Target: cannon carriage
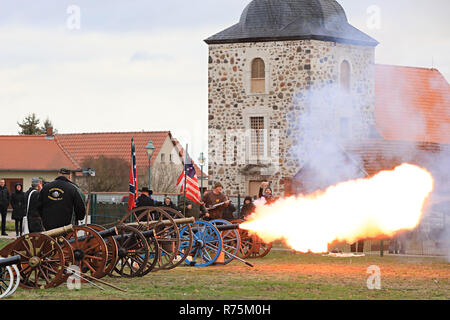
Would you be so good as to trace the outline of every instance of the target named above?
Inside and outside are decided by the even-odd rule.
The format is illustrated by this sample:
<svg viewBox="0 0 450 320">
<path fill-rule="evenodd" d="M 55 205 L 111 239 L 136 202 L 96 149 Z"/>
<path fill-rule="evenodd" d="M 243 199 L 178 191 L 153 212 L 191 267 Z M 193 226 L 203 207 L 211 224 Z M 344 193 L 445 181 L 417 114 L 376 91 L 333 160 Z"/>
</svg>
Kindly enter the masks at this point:
<svg viewBox="0 0 450 320">
<path fill-rule="evenodd" d="M 68 226 L 40 233 L 27 234 L 10 243 L 0 251 L 0 256 L 9 258 L 15 256 L 17 267 L 10 277 L 16 275 L 14 284 L 26 289 L 45 289 L 59 286 L 75 273 L 74 266 L 79 270 L 78 277 L 84 282 L 98 281 L 105 276 L 118 277 L 140 277 L 156 271 L 172 269 L 184 263 L 189 266 L 204 267 L 212 265 L 225 265 L 236 259 L 252 267 L 253 265 L 244 259 L 249 256 L 243 254 L 247 239 L 242 237 L 246 232 L 239 229 L 239 221 L 229 222 L 225 220 L 197 221 L 193 218 L 185 218 L 181 212 L 169 208 L 155 207 L 143 207 L 131 211 L 109 229 L 98 225 Z M 270 250 L 265 247 L 264 256 Z M 259 255 L 252 251 L 255 257 Z"/>
</svg>

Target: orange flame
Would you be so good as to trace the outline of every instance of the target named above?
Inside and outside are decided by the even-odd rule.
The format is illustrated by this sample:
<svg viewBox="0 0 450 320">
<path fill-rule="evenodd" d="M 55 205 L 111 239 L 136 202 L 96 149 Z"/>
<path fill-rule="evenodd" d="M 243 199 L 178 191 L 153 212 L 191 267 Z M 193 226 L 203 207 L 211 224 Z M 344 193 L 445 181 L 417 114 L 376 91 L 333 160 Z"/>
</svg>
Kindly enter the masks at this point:
<svg viewBox="0 0 450 320">
<path fill-rule="evenodd" d="M 422 217 L 425 203 L 433 189 L 434 183 L 432 175 L 425 169 L 409 164 L 404 164 L 390 171 L 383 171 L 368 179 L 361 179 L 344 182 L 330 187 L 324 191 L 309 195 L 281 199 L 270 205 L 263 205 L 257 202 L 255 213 L 239 227 L 256 234 L 266 242 L 270 242 L 281 239 L 290 247 L 299 252 L 327 252 L 327 245 L 335 241 L 353 243 L 358 240 L 386 236 L 390 237 L 403 230 L 412 230 L 418 225 Z"/>
</svg>

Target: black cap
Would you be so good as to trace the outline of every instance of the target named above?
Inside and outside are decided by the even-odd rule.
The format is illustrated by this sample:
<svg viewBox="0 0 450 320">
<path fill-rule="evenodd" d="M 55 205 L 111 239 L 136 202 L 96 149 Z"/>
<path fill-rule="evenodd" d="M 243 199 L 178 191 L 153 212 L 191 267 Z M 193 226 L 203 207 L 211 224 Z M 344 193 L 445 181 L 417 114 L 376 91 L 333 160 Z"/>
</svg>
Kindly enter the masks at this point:
<svg viewBox="0 0 450 320">
<path fill-rule="evenodd" d="M 151 189 L 150 191 L 148 187 L 144 187 L 140 190 L 138 191 L 142 192 L 146 192 L 150 194 L 148 195 L 152 195 L 153 193 Z"/>
<path fill-rule="evenodd" d="M 66 168 L 62 168 L 59 170 L 59 174 L 68 175 L 72 174 L 70 173 L 72 172 L 68 169 Z"/>
</svg>

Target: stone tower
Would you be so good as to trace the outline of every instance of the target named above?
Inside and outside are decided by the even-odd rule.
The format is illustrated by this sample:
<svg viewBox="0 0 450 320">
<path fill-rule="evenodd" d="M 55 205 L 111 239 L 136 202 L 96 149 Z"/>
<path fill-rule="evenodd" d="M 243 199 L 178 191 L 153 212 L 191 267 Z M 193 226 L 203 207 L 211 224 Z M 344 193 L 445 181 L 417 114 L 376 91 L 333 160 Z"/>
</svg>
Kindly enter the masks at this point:
<svg viewBox="0 0 450 320">
<path fill-rule="evenodd" d="M 270 180 L 274 194 L 280 195 L 289 190 L 290 180 L 304 165 L 303 156 L 295 151 L 295 146 L 299 146 L 305 138 L 299 123 L 301 117 L 311 111 L 308 98 L 310 92 L 323 90 L 334 85 L 347 92 L 362 116 L 362 125 L 368 127 L 373 123 L 374 101 L 374 53 L 378 42 L 349 24 L 343 8 L 334 0 L 253 0 L 245 8 L 238 23 L 204 41 L 209 45 L 209 109 L 209 184 L 220 181 L 229 195 L 256 195 L 261 181 Z M 325 111 L 334 117 L 338 130 L 349 130 L 347 111 L 337 105 Z M 359 135 L 359 131 L 351 130 L 346 134 Z"/>
</svg>

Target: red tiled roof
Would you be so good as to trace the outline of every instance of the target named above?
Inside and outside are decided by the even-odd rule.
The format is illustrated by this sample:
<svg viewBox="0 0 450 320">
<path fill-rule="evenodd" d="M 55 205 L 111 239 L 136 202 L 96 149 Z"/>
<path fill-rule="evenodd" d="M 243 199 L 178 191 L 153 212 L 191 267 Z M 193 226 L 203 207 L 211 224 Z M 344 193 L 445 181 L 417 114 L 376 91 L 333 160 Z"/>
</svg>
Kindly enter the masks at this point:
<svg viewBox="0 0 450 320">
<path fill-rule="evenodd" d="M 418 141 L 450 144 L 450 86 L 441 73 L 435 69 L 429 69 L 386 65 L 375 65 L 375 118 L 377 128 L 385 139 L 390 140 Z"/>
<path fill-rule="evenodd" d="M 101 155 L 109 157 L 115 157 L 123 159 L 129 163 L 131 158 L 131 139 L 134 138 L 136 153 L 136 163 L 138 170 L 143 170 L 148 168 L 148 158 L 145 147 L 151 139 L 155 148 L 151 161 L 152 166 L 168 136 L 172 139 L 170 131 L 163 131 L 161 132 L 127 132 L 105 133 L 60 134 L 55 135 L 56 139 L 62 146 L 78 163 L 82 163 L 85 158 L 92 157 L 98 157 Z"/>
<path fill-rule="evenodd" d="M 75 162 L 64 152 L 55 139 L 46 139 L 45 135 L 40 136 L 0 136 L 0 161 L 0 170 L 11 170 L 18 171 L 23 170 L 46 171 L 56 171 L 61 168 L 76 169 L 80 168 L 76 162 Z"/>
</svg>

